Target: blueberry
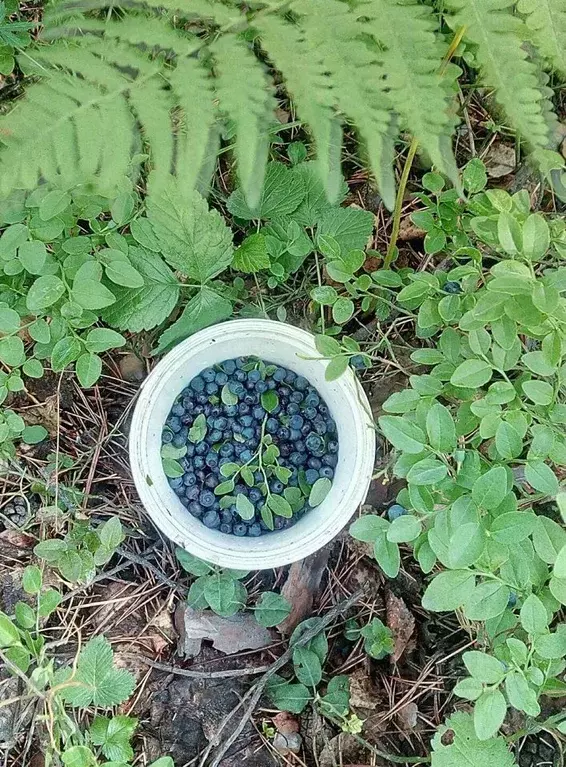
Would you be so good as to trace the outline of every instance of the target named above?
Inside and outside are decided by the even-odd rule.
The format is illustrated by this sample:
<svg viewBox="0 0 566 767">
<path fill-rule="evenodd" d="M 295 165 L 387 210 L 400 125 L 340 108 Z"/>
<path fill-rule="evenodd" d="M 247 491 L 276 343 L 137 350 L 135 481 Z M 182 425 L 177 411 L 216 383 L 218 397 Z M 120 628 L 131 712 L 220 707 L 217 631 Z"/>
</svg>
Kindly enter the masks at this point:
<svg viewBox="0 0 566 767">
<path fill-rule="evenodd" d="M 326 434 L 327 430 L 327 423 L 320 417 L 314 421 L 313 420 L 313 425 L 316 432 L 320 435 Z"/>
<path fill-rule="evenodd" d="M 220 482 L 220 481 L 214 474 L 210 474 L 205 478 L 204 482 L 205 486 L 210 489 L 214 489 Z"/>
<path fill-rule="evenodd" d="M 209 508 L 213 506 L 216 500 L 215 495 L 209 490 L 204 490 L 200 493 L 199 500 L 201 505 L 206 508 Z"/>
<path fill-rule="evenodd" d="M 300 411 L 298 404 L 293 402 L 294 403 L 290 403 L 287 407 L 287 414 L 291 416 L 299 413 Z"/>
<path fill-rule="evenodd" d="M 292 446 L 288 443 L 280 443 L 278 447 L 279 447 L 281 457 L 283 458 L 287 458 L 292 454 L 293 450 Z"/>
<path fill-rule="evenodd" d="M 193 467 L 196 469 L 202 469 L 205 465 L 204 457 L 200 455 L 196 455 L 193 459 Z"/>
<path fill-rule="evenodd" d="M 255 436 L 255 429 L 252 427 L 247 427 L 242 430 L 242 436 L 247 440 L 252 440 Z"/>
<path fill-rule="evenodd" d="M 231 375 L 235 372 L 236 368 L 236 364 L 234 360 L 228 360 L 224 362 L 223 362 L 221 366 L 224 371 L 227 375 Z"/>
<path fill-rule="evenodd" d="M 215 372 L 213 368 L 209 367 L 202 371 L 200 375 L 204 380 L 206 382 L 210 382 L 214 381 L 216 373 Z"/>
<path fill-rule="evenodd" d="M 246 535 L 248 529 L 246 524 L 242 522 L 239 522 L 233 525 L 233 533 L 235 536 L 242 537 Z"/>
<path fill-rule="evenodd" d="M 209 444 L 215 444 L 221 441 L 223 437 L 223 432 L 217 429 L 213 429 L 212 431 L 208 433 L 206 439 Z"/>
<path fill-rule="evenodd" d="M 390 506 L 387 512 L 387 516 L 391 522 L 398 518 L 407 514 L 407 510 L 399 504 L 394 504 Z"/>
<path fill-rule="evenodd" d="M 205 382 L 202 377 L 198 376 L 193 378 L 189 385 L 193 391 L 198 392 L 204 392 Z"/>
<path fill-rule="evenodd" d="M 272 379 L 271 379 L 267 381 L 267 387 L 269 390 L 273 390 L 276 389 L 277 385 L 277 382 Z"/>
<path fill-rule="evenodd" d="M 268 390 L 269 386 L 267 382 L 265 381 L 260 381 L 255 385 L 255 389 L 259 394 L 263 393 Z"/>
<path fill-rule="evenodd" d="M 185 409 L 181 403 L 175 403 L 172 408 L 171 411 L 172 415 L 178 417 L 182 417 L 185 413 Z"/>
<path fill-rule="evenodd" d="M 287 441 L 290 437 L 290 430 L 286 427 L 282 426 L 284 427 L 279 428 L 277 431 L 276 435 L 279 440 L 283 441 Z"/>
<path fill-rule="evenodd" d="M 243 427 L 250 427 L 253 425 L 254 421 L 253 416 L 248 414 L 246 414 L 239 419 L 239 421 Z"/>
<path fill-rule="evenodd" d="M 263 473 L 259 470 L 254 473 L 254 481 L 256 485 L 262 484 L 264 480 Z"/>
<path fill-rule="evenodd" d="M 297 376 L 294 382 L 295 389 L 299 390 L 300 391 L 304 391 L 309 387 L 309 383 L 307 379 L 302 376 Z"/>
<path fill-rule="evenodd" d="M 457 294 L 462 293 L 462 288 L 459 282 L 455 281 L 447 281 L 444 286 L 444 292 L 451 294 Z"/>
<path fill-rule="evenodd" d="M 321 457 L 319 455 L 324 448 L 324 443 L 322 437 L 317 434 L 313 432 L 310 432 L 305 441 L 306 447 L 309 452 L 318 457 Z"/>
<path fill-rule="evenodd" d="M 293 442 L 297 441 L 297 440 L 301 439 L 302 435 L 302 431 L 297 429 L 290 429 L 290 434 L 289 439 Z"/>
<path fill-rule="evenodd" d="M 238 406 L 238 413 L 241 415 L 246 415 L 250 413 L 250 405 L 244 402 L 240 402 Z"/>
<path fill-rule="evenodd" d="M 206 384 L 205 390 L 208 395 L 212 395 L 216 394 L 219 390 L 218 386 L 215 382 L 211 382 Z"/>
<path fill-rule="evenodd" d="M 248 488 L 245 484 L 241 483 L 239 483 L 235 486 L 234 491 L 234 495 L 242 494 L 247 496 L 248 492 Z"/>
<path fill-rule="evenodd" d="M 514 608 L 517 603 L 517 596 L 515 592 L 511 591 L 509 595 L 507 606 L 510 608 Z"/>
<path fill-rule="evenodd" d="M 310 406 L 305 408 L 303 412 L 304 417 L 311 421 L 315 419 L 317 417 L 318 413 L 317 409 L 313 406 Z"/>
<path fill-rule="evenodd" d="M 166 424 L 172 432 L 177 433 L 182 429 L 182 423 L 178 417 L 173 416 L 166 421 Z"/>
<path fill-rule="evenodd" d="M 237 422 L 236 422 L 232 424 L 232 430 L 233 434 L 241 434 L 242 431 L 244 427 L 243 427 L 241 423 Z"/>
<path fill-rule="evenodd" d="M 225 405 L 224 407 L 224 411 L 225 415 L 229 418 L 232 418 L 236 416 L 238 412 L 238 408 L 237 405 Z"/>
<path fill-rule="evenodd" d="M 244 395 L 243 401 L 246 405 L 251 406 L 257 404 L 258 399 L 256 395 L 249 393 Z M 276 410 L 272 411 L 276 413 Z"/>
<path fill-rule="evenodd" d="M 229 509 L 225 509 L 220 512 L 221 522 L 224 524 L 230 524 L 233 522 L 235 507 L 230 507 Z"/>
<path fill-rule="evenodd" d="M 262 529 L 259 523 L 255 523 L 251 524 L 248 528 L 247 533 L 248 536 L 253 537 L 259 537 L 262 533 Z"/>
<path fill-rule="evenodd" d="M 252 459 L 253 455 L 253 453 L 248 449 L 244 449 L 240 454 L 240 460 L 246 463 Z"/>
<path fill-rule="evenodd" d="M 328 466 L 323 466 L 320 470 L 319 472 L 320 476 L 325 478 L 332 479 L 334 476 L 334 471 L 332 467 Z"/>
<path fill-rule="evenodd" d="M 196 484 L 192 486 L 185 487 L 185 498 L 189 501 L 196 501 L 199 497 L 199 488 Z"/>
<path fill-rule="evenodd" d="M 279 427 L 279 423 L 276 418 L 271 417 L 267 419 L 266 424 L 266 431 L 269 433 L 273 434 L 277 432 Z"/>
<path fill-rule="evenodd" d="M 220 517 L 217 511 L 213 510 L 208 510 L 210 511 L 206 511 L 202 518 L 202 523 L 208 528 L 213 529 L 217 529 L 220 525 Z"/>
<path fill-rule="evenodd" d="M 315 393 L 311 392 L 304 398 L 304 403 L 306 407 L 312 407 L 316 408 L 319 404 L 320 400 L 319 396 Z"/>
<path fill-rule="evenodd" d="M 164 429 L 162 433 L 162 442 L 165 444 L 172 442 L 174 436 L 172 432 L 168 429 Z"/>
<path fill-rule="evenodd" d="M 196 484 L 197 480 L 197 479 L 196 475 L 192 472 L 188 472 L 183 475 L 183 483 L 187 486 L 191 486 Z"/>
<path fill-rule="evenodd" d="M 254 487 L 250 489 L 248 496 L 249 500 L 253 503 L 257 503 L 259 501 L 263 498 L 263 496 L 261 492 L 257 487 Z M 263 478 L 259 481 L 263 481 Z"/>
<path fill-rule="evenodd" d="M 196 501 L 192 501 L 188 506 L 188 509 L 191 514 L 196 517 L 200 517 L 203 513 L 203 509 L 201 505 Z"/>
<path fill-rule="evenodd" d="M 278 494 L 278 495 L 282 493 L 284 489 L 284 487 L 283 483 L 278 480 L 272 480 L 270 484 L 270 488 L 273 493 Z"/>
<path fill-rule="evenodd" d="M 285 379 L 284 379 L 286 384 L 290 385 L 294 384 L 297 379 L 297 375 L 292 371 L 290 371 L 290 370 L 286 372 Z"/>
<path fill-rule="evenodd" d="M 185 495 L 185 487 L 182 483 L 181 485 L 174 488 L 173 488 L 176 495 L 180 497 Z"/>
<path fill-rule="evenodd" d="M 350 358 L 349 365 L 355 370 L 363 370 L 367 367 L 365 358 L 361 355 L 355 355 Z"/>
<path fill-rule="evenodd" d="M 296 403 L 302 403 L 304 396 L 300 391 L 293 391 L 290 396 L 289 398 L 291 402 Z"/>
<path fill-rule="evenodd" d="M 312 469 L 318 470 L 322 467 L 322 463 L 320 459 L 316 457 L 309 457 L 307 462 L 307 466 Z"/>
<path fill-rule="evenodd" d="M 296 430 L 300 430 L 304 423 L 303 417 L 297 414 L 292 416 L 289 421 L 290 428 Z"/>
<path fill-rule="evenodd" d="M 277 368 L 273 374 L 273 379 L 278 382 L 283 382 L 285 379 L 287 372 L 285 369 L 281 368 Z"/>
<path fill-rule="evenodd" d="M 247 377 L 249 381 L 255 384 L 261 380 L 261 374 L 259 370 L 253 370 L 249 372 Z"/>
<path fill-rule="evenodd" d="M 295 451 L 290 454 L 289 458 L 289 462 L 294 466 L 300 466 L 304 464 L 306 459 L 306 455 Z"/>
<path fill-rule="evenodd" d="M 313 485 L 319 477 L 319 472 L 315 469 L 311 468 L 307 469 L 307 470 L 305 474 L 306 481 L 309 485 Z M 330 467 L 325 467 L 328 468 Z"/>
<path fill-rule="evenodd" d="M 221 417 L 216 417 L 213 421 L 213 427 L 221 431 L 225 430 L 228 424 L 228 421 L 226 417 L 220 416 Z"/>
<path fill-rule="evenodd" d="M 208 397 L 209 396 L 204 393 L 202 394 L 198 394 L 197 397 L 197 403 L 203 406 L 203 408 L 202 412 L 206 412 L 205 406 L 210 403 L 208 403 Z"/>
<path fill-rule="evenodd" d="M 220 532 L 227 534 L 232 534 L 233 527 L 231 523 L 222 523 L 219 528 Z"/>
<path fill-rule="evenodd" d="M 322 456 L 322 463 L 327 466 L 336 467 L 337 463 L 338 463 L 338 459 L 336 454 L 326 454 Z"/>
<path fill-rule="evenodd" d="M 195 453 L 198 455 L 203 455 L 207 453 L 209 449 L 209 445 L 204 441 L 202 441 L 195 446 Z"/>
<path fill-rule="evenodd" d="M 265 410 L 260 406 L 255 406 L 252 410 L 252 418 L 257 421 L 261 421 L 265 415 Z"/>
<path fill-rule="evenodd" d="M 176 477 L 174 478 L 169 478 L 169 484 L 172 489 L 177 489 L 183 486 L 183 477 Z"/>
<path fill-rule="evenodd" d="M 285 528 L 285 522 L 286 522 L 285 518 L 278 516 L 276 516 L 274 520 L 274 527 L 276 530 Z"/>
<path fill-rule="evenodd" d="M 214 379 L 215 383 L 220 387 L 225 385 L 228 381 L 228 375 L 224 372 L 217 372 Z"/>
<path fill-rule="evenodd" d="M 339 443 L 335 440 L 330 440 L 327 445 L 327 448 L 330 453 L 337 453 L 339 448 Z"/>
<path fill-rule="evenodd" d="M 226 442 L 220 447 L 219 454 L 224 457 L 230 457 L 234 452 L 234 446 L 230 442 Z"/>
<path fill-rule="evenodd" d="M 236 396 L 240 396 L 244 394 L 245 390 L 244 386 L 240 382 L 236 381 L 230 381 L 228 385 L 230 392 Z"/>
<path fill-rule="evenodd" d="M 239 356 L 241 357 L 236 358 L 235 362 L 238 369 L 240 369 L 245 366 L 249 362 L 249 358 L 244 356 Z"/>
<path fill-rule="evenodd" d="M 205 461 L 206 465 L 210 468 L 214 468 L 218 466 L 219 457 L 217 453 L 211 451 L 206 454 Z"/>
</svg>

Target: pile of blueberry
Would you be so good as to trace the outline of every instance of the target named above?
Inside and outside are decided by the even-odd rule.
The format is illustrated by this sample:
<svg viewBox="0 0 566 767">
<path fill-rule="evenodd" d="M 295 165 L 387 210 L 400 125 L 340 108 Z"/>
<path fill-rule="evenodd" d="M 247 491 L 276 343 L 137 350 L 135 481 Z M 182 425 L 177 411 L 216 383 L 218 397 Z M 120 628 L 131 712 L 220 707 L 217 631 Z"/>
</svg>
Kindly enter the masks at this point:
<svg viewBox="0 0 566 767">
<path fill-rule="evenodd" d="M 325 402 L 307 379 L 283 367 L 251 357 L 238 357 L 205 369 L 191 381 L 176 399 L 162 431 L 162 455 L 174 459 L 174 471 L 167 471 L 170 485 L 189 512 L 207 527 L 238 536 L 259 536 L 268 531 L 288 528 L 309 510 L 309 493 L 316 483 L 330 485 L 338 459 L 338 445 L 336 425 Z"/>
</svg>

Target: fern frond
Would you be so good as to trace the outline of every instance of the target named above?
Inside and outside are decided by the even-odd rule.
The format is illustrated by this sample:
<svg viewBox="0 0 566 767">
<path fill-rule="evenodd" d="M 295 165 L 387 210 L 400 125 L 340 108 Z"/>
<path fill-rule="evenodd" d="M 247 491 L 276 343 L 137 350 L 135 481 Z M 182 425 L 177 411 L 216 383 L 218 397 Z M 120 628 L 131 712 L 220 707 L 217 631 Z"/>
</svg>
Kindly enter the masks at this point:
<svg viewBox="0 0 566 767">
<path fill-rule="evenodd" d="M 524 22 L 512 13 L 515 0 L 446 0 L 446 5 L 452 12 L 451 27 L 465 27 L 465 38 L 476 46 L 476 57 L 481 67 L 484 83 L 495 90 L 495 97 L 504 110 L 510 122 L 518 132 L 535 150 L 548 147 L 549 133 L 544 114 L 544 97 L 539 87 L 537 67 L 529 58 L 522 44 L 528 37 Z"/>
<path fill-rule="evenodd" d="M 563 0 L 519 0 L 517 9 L 526 16 L 526 23 L 533 36 L 533 41 L 537 46 L 544 58 L 548 60 L 553 67 L 566 77 L 566 5 Z"/>
<path fill-rule="evenodd" d="M 393 163 L 394 111 L 388 94 L 385 73 L 378 52 L 369 48 L 363 41 L 364 27 L 351 14 L 347 5 L 336 0 L 301 0 L 293 4 L 293 10 L 302 14 L 301 23 L 309 44 L 321 57 L 324 69 L 332 82 L 332 97 L 336 108 L 352 121 L 366 147 L 370 164 L 385 203 L 390 207 L 394 205 L 395 186 L 392 168 Z"/>
<path fill-rule="evenodd" d="M 451 120 L 449 114 L 450 101 L 440 73 L 443 52 L 441 44 L 435 33 L 434 19 L 431 8 L 414 0 L 364 0 L 355 7 L 358 18 L 367 17 L 366 29 L 382 49 L 381 60 L 387 79 L 392 103 L 410 131 L 429 155 L 433 163 L 441 170 L 454 179 L 458 176 L 451 150 L 447 153 L 442 137 L 451 132 Z"/>
<path fill-rule="evenodd" d="M 243 20 L 241 9 L 227 6 L 217 0 L 189 0 L 189 2 L 181 0 L 145 0 L 144 4 L 150 7 L 167 10 L 183 18 L 194 19 L 202 19 L 206 21 L 212 21 L 215 25 L 226 28 L 230 28 L 234 24 Z"/>
<path fill-rule="evenodd" d="M 154 183 L 157 188 L 162 181 L 168 178 L 172 169 L 174 149 L 171 119 L 171 112 L 173 104 L 169 93 L 166 89 L 166 82 L 161 83 L 155 79 L 151 79 L 140 88 L 132 88 L 129 95 L 129 100 L 140 122 L 142 131 L 150 150 L 152 167 L 155 179 Z"/>
<path fill-rule="evenodd" d="M 187 194 L 195 188 L 200 188 L 200 177 L 209 175 L 209 168 L 212 163 L 212 175 L 216 162 L 216 154 L 219 140 L 215 125 L 216 116 L 214 102 L 215 95 L 210 74 L 196 59 L 188 58 L 179 62 L 176 67 L 169 76 L 169 81 L 174 94 L 175 101 L 181 111 L 178 119 L 176 168 L 181 190 Z"/>
<path fill-rule="evenodd" d="M 340 166 L 342 139 L 342 130 L 339 122 L 332 109 L 334 99 L 331 90 L 332 83 L 326 72 L 319 52 L 313 51 L 309 45 L 304 32 L 299 25 L 290 23 L 276 16 L 266 15 L 255 19 L 254 26 L 259 30 L 261 44 L 266 53 L 283 75 L 289 92 L 293 98 L 299 115 L 311 131 L 317 152 L 317 160 L 321 177 L 330 200 L 336 200 L 339 193 L 341 177 Z"/>
<path fill-rule="evenodd" d="M 269 137 L 267 132 L 276 104 L 273 94 L 273 86 L 262 65 L 242 40 L 234 35 L 223 35 L 210 47 L 215 60 L 216 90 L 220 107 L 234 123 L 236 131 L 236 140 L 235 151 L 238 173 L 248 203 L 253 211 L 258 205 L 263 184 L 269 148 Z"/>
</svg>

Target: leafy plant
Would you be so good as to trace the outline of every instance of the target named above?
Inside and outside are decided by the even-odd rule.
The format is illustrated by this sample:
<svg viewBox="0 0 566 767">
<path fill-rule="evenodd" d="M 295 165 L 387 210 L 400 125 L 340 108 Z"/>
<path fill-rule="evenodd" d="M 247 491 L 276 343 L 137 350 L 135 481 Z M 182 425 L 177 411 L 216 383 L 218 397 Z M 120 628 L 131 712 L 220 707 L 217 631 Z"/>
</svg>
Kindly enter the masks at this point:
<svg viewBox="0 0 566 767">
<path fill-rule="evenodd" d="M 154 0 L 146 5 L 135 3 L 127 14 L 88 15 L 91 6 L 59 3 L 46 15 L 44 39 L 64 38 L 34 49 L 35 71 L 43 80 L 28 87 L 26 97 L 2 121 L 2 193 L 21 185 L 32 188 L 40 175 L 51 182 L 61 177 L 70 184 L 96 180 L 100 191 L 113 195 L 141 142 L 131 140 L 139 125 L 159 182 L 164 182 L 173 165 L 185 192 L 208 185 L 221 132 L 218 119 L 230 120 L 241 182 L 251 209 L 258 209 L 268 150 L 268 133 L 276 104 L 272 74 L 262 62 L 266 57 L 292 97 L 300 119 L 309 127 L 316 147 L 318 169 L 329 199 L 338 198 L 343 117 L 355 125 L 384 198 L 391 206 L 394 194 L 392 163 L 394 141 L 400 128 L 410 131 L 434 164 L 456 180 L 456 167 L 449 142 L 455 126 L 451 106 L 458 67 L 442 62 L 447 48 L 442 30 L 450 27 L 472 53 L 484 85 L 493 90 L 510 123 L 533 150 L 535 160 L 548 172 L 563 165 L 562 157 L 549 150 L 555 118 L 551 110 L 543 67 L 553 67 L 563 76 L 566 68 L 562 51 L 566 24 L 559 0 L 546 0 L 542 6 L 531 1 L 465 0 L 426 4 L 393 0 L 360 0 L 352 5 L 334 0 L 300 0 L 256 3 L 252 9 L 240 1 L 229 4 L 202 0 L 181 11 Z M 30 127 L 43 121 L 41 137 Z M 531 56 L 524 49 L 526 39 L 534 48 Z M 67 46 L 66 36 L 73 36 L 74 46 Z"/>
<path fill-rule="evenodd" d="M 88 523 L 80 522 L 73 523 L 64 538 L 53 538 L 42 541 L 35 546 L 34 553 L 59 571 L 64 578 L 71 583 L 91 581 L 96 573 L 96 568 L 106 564 L 111 558 L 124 539 L 122 526 L 118 517 L 112 517 L 94 530 Z"/>
<path fill-rule="evenodd" d="M 34 28 L 36 24 L 29 22 L 19 20 L 10 20 L 9 16 L 18 12 L 19 4 L 11 0 L 7 3 L 2 0 L 0 3 L 0 74 L 4 75 L 8 75 L 12 73 L 16 63 L 15 59 L 16 51 L 21 51 L 31 43 L 29 31 Z"/>
<path fill-rule="evenodd" d="M 392 472 L 407 483 L 396 499 L 408 512 L 390 520 L 372 515 L 361 516 L 350 528 L 354 537 L 373 544 L 375 557 L 387 576 L 396 577 L 400 567 L 400 544 L 410 544 L 424 573 L 435 573 L 422 597 L 423 608 L 434 611 L 461 611 L 467 621 L 478 624 L 480 649 L 462 655 L 470 676 L 458 682 L 454 693 L 474 703 L 474 737 L 497 753 L 499 741 L 493 740 L 510 706 L 533 718 L 540 714 L 539 696 L 562 691 L 566 638 L 563 624 L 554 625 L 561 605 L 566 604 L 566 535 L 556 512 L 564 507 L 561 479 L 566 457 L 564 434 L 564 354 L 566 333 L 563 222 L 530 212 L 528 194 L 521 192 L 512 196 L 502 190 L 479 191 L 485 186 L 485 172 L 479 161 L 473 161 L 464 172 L 464 183 L 473 195 L 465 202 L 444 191 L 442 178 L 429 174 L 426 194 L 419 195 L 426 207 L 412 218 L 426 229 L 429 253 L 442 249 L 453 264 L 447 272 L 398 272 L 404 284 L 395 297 L 400 306 L 416 314 L 417 333 L 432 343 L 411 353 L 412 360 L 429 371 L 409 377 L 410 387 L 388 397 L 378 427 L 396 451 Z M 450 763 L 449 752 L 435 739 L 436 764 Z M 469 725 L 458 719 L 463 738 Z M 473 760 L 487 752 L 478 745 Z"/>
<path fill-rule="evenodd" d="M 208 607 L 221 616 L 230 617 L 246 607 L 248 595 L 247 590 L 241 580 L 250 573 L 243 571 L 218 568 L 194 556 L 183 549 L 176 548 L 177 558 L 183 569 L 196 577 L 188 591 L 188 605 L 199 611 Z M 283 596 L 274 592 L 263 592 L 254 608 L 255 617 L 259 624 L 266 627 L 274 626 L 282 622 L 290 613 L 291 606 Z"/>
</svg>

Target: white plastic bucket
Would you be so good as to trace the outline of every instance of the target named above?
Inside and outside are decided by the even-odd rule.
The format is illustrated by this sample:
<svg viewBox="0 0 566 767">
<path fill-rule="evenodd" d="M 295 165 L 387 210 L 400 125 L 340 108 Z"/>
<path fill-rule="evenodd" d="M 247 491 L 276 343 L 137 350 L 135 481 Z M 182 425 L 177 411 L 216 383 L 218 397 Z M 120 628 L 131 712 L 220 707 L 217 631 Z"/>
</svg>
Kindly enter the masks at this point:
<svg viewBox="0 0 566 767">
<path fill-rule="evenodd" d="M 280 322 L 250 319 L 225 322 L 198 332 L 177 346 L 161 360 L 144 382 L 134 411 L 129 440 L 130 461 L 134 481 L 142 503 L 155 525 L 175 543 L 197 557 L 223 567 L 247 570 L 265 569 L 282 566 L 304 558 L 321 548 L 336 536 L 366 497 L 373 470 L 375 454 L 375 437 L 368 400 L 354 374 L 349 369 L 337 381 L 327 382 L 324 377 L 327 362 L 303 357 L 318 357 L 312 334 Z M 162 467 L 160 453 L 162 428 L 176 397 L 201 370 L 225 360 L 249 354 L 278 364 L 306 377 L 324 398 L 337 425 L 339 446 L 338 461 L 331 490 L 323 502 L 307 513 L 293 527 L 256 537 L 237 537 L 206 528 L 199 520 L 191 516 L 170 487 Z"/>
</svg>

